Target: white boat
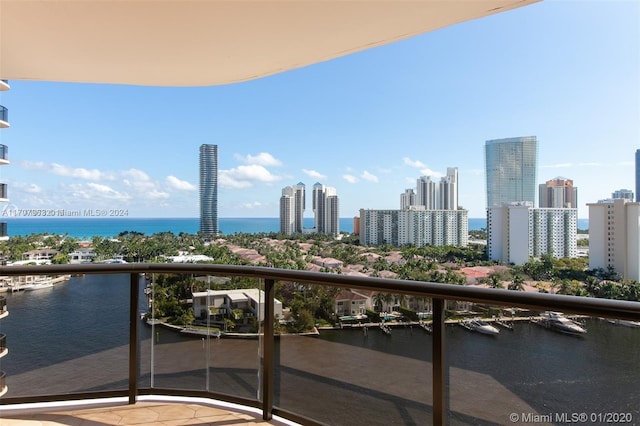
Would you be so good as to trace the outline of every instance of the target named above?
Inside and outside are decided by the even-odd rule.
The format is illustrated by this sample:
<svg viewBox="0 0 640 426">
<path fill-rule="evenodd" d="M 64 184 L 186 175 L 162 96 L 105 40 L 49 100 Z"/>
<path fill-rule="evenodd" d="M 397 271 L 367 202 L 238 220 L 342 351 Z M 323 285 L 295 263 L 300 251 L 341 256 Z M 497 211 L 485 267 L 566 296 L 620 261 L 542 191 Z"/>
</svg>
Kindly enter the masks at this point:
<svg viewBox="0 0 640 426">
<path fill-rule="evenodd" d="M 608 320 L 610 323 L 625 326 L 634 328 L 639 327 L 640 327 L 640 322 L 638 321 L 625 320 L 619 319 L 615 319 L 617 320 Z"/>
<path fill-rule="evenodd" d="M 28 291 L 33 291 L 37 290 L 50 288 L 54 287 L 54 286 L 53 282 L 49 281 L 41 281 L 43 282 L 38 282 L 25 286 L 24 286 L 23 290 Z"/>
<path fill-rule="evenodd" d="M 488 323 L 480 319 L 476 319 L 466 320 L 461 323 L 464 327 L 470 330 L 485 334 L 492 335 L 496 335 L 500 333 L 499 329 Z"/>
<path fill-rule="evenodd" d="M 562 313 L 549 311 L 542 314 L 539 324 L 556 331 L 564 333 L 577 335 L 586 333 L 587 331 L 578 323 L 568 318 Z"/>
</svg>

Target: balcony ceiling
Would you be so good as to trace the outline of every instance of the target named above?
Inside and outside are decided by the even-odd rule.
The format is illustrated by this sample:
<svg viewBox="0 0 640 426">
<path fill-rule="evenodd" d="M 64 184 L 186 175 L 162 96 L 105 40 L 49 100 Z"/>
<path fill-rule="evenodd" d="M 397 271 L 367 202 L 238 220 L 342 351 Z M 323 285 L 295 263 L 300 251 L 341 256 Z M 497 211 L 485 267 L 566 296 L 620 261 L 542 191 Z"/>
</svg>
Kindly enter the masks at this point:
<svg viewBox="0 0 640 426">
<path fill-rule="evenodd" d="M 533 3 L 539 0 L 365 0 L 337 1 L 303 0 L 289 1 L 255 0 L 215 1 L 195 0 L 0 0 L 0 78 L 12 80 L 33 80 L 108 83 L 161 86 L 202 86 L 241 82 L 324 61 L 458 23 Z"/>
</svg>

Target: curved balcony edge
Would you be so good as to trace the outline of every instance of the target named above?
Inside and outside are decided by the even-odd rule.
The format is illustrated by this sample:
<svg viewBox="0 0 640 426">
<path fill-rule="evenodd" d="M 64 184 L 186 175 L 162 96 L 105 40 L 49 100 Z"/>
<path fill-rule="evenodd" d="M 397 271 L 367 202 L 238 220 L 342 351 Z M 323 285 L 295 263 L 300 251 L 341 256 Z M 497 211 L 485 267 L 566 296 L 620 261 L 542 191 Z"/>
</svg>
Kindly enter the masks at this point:
<svg viewBox="0 0 640 426">
<path fill-rule="evenodd" d="M 130 404 L 127 397 L 107 397 L 101 398 L 65 401 L 38 402 L 0 405 L 0 412 L 5 416 L 24 416 L 52 412 L 58 412 L 63 409 L 77 411 L 96 408 L 100 409 L 122 407 Z M 203 397 L 168 395 L 140 395 L 135 402 L 142 402 L 176 404 L 196 405 L 215 408 L 234 413 L 247 414 L 259 420 L 263 411 L 259 408 L 221 400 Z M 274 414 L 271 420 L 273 424 L 293 426 L 301 424 Z M 311 422 L 305 424 L 315 424 Z"/>
<path fill-rule="evenodd" d="M 0 80 L 0 91 L 6 91 L 10 90 L 10 86 L 8 80 Z"/>
</svg>

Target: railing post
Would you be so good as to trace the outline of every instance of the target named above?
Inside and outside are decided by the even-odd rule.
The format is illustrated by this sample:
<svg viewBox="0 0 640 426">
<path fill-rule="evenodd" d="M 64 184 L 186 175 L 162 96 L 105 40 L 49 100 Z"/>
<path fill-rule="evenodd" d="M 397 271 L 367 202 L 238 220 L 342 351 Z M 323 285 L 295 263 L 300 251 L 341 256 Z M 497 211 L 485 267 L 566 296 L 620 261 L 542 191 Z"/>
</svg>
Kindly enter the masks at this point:
<svg viewBox="0 0 640 426">
<path fill-rule="evenodd" d="M 272 279 L 265 279 L 265 299 L 264 320 L 263 353 L 262 376 L 262 384 L 263 420 L 271 420 L 273 407 L 274 395 L 274 369 L 275 371 L 274 360 L 275 345 L 274 338 L 274 319 L 275 281 Z"/>
<path fill-rule="evenodd" d="M 129 396 L 129 404 L 135 404 L 136 400 L 137 392 L 138 366 L 138 338 L 139 316 L 138 312 L 139 308 L 139 277 L 138 273 L 130 273 L 130 315 L 129 319 L 130 323 L 129 332 L 129 388 L 128 392 Z"/>
<path fill-rule="evenodd" d="M 445 380 L 446 363 L 445 354 L 445 333 L 444 310 L 445 300 L 440 298 L 434 298 L 432 302 L 433 321 L 432 326 L 432 353 L 433 371 L 432 375 L 433 385 L 433 425 L 446 425 L 446 403 Z"/>
</svg>

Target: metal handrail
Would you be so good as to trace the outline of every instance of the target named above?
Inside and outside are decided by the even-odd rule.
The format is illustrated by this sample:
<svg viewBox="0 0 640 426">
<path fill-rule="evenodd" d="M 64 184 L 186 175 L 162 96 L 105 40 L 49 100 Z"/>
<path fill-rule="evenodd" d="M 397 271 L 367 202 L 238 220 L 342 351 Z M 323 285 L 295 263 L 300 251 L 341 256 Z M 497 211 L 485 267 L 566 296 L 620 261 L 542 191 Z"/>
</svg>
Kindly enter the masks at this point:
<svg viewBox="0 0 640 426">
<path fill-rule="evenodd" d="M 559 310 L 568 313 L 600 317 L 633 320 L 640 320 L 640 303 L 625 301 L 594 298 L 476 287 L 385 278 L 352 276 L 266 267 L 211 264 L 143 263 L 129 263 L 127 264 L 83 264 L 24 266 L 8 266 L 0 267 L 0 275 L 13 276 L 21 275 L 74 274 L 166 273 L 238 276 L 298 282 L 335 287 L 381 291 L 391 290 L 395 293 L 450 300 L 526 308 L 534 310 Z"/>
<path fill-rule="evenodd" d="M 632 320 L 640 320 L 640 303 L 623 301 L 484 288 L 477 288 L 455 285 L 381 278 L 347 276 L 343 275 L 252 266 L 201 264 L 180 264 L 132 263 L 124 264 L 47 265 L 33 266 L 0 266 L 0 276 L 60 274 L 130 274 L 130 295 L 129 376 L 128 397 L 131 404 L 135 403 L 137 396 L 141 394 L 163 393 L 210 396 L 234 402 L 258 405 L 262 409 L 263 419 L 270 420 L 274 414 L 295 420 L 303 418 L 298 414 L 274 408 L 274 374 L 275 370 L 274 317 L 273 306 L 275 298 L 274 285 L 276 281 L 286 281 L 345 288 L 373 290 L 433 298 L 432 372 L 433 376 L 433 424 L 442 425 L 446 423 L 446 366 L 444 306 L 446 300 L 466 301 L 500 306 L 519 307 L 545 311 L 554 310 L 591 316 Z M 229 396 L 201 392 L 138 388 L 137 374 L 138 364 L 138 327 L 139 273 L 163 273 L 237 276 L 264 279 L 265 287 L 265 310 L 262 345 L 261 393 L 262 401 L 243 401 Z M 82 399 L 119 394 L 112 392 L 93 392 L 73 395 L 50 395 L 32 398 L 2 398 L 0 404 L 4 404 L 78 398 Z M 305 419 L 304 423 L 313 424 L 313 420 Z"/>
</svg>

